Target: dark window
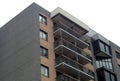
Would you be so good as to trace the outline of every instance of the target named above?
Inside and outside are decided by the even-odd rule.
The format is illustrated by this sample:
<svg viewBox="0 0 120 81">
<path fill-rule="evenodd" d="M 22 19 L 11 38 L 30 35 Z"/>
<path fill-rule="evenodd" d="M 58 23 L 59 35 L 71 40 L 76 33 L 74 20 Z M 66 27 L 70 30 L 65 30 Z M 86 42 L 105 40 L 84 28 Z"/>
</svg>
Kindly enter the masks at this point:
<svg viewBox="0 0 120 81">
<path fill-rule="evenodd" d="M 40 38 L 46 40 L 46 42 L 48 38 L 47 33 L 41 30 L 40 31 Z"/>
<path fill-rule="evenodd" d="M 115 76 L 113 74 L 106 71 L 105 74 L 105 78 L 106 80 L 104 81 L 116 81 Z"/>
<path fill-rule="evenodd" d="M 40 46 L 40 51 L 42 56 L 48 57 L 48 49 L 44 48 L 45 47 Z"/>
<path fill-rule="evenodd" d="M 111 70 L 113 69 L 112 60 L 110 59 L 102 59 L 96 58 L 96 62 L 97 68 L 104 67 L 108 69 L 112 69 Z"/>
<path fill-rule="evenodd" d="M 46 26 L 47 22 L 47 18 L 45 16 L 41 15 L 39 15 L 39 22 L 45 24 Z"/>
<path fill-rule="evenodd" d="M 111 75 L 111 81 L 115 81 L 115 79 L 114 75 Z"/>
<path fill-rule="evenodd" d="M 47 67 L 43 65 L 41 65 L 41 74 L 47 77 L 49 77 L 49 71 L 48 67 Z"/>
<path fill-rule="evenodd" d="M 105 51 L 104 44 L 102 42 L 98 43 L 100 44 L 100 48 L 104 53 Z"/>
<path fill-rule="evenodd" d="M 116 55 L 119 60 L 120 58 L 120 53 L 116 51 Z"/>
<path fill-rule="evenodd" d="M 102 51 L 108 54 L 112 54 L 110 52 L 110 46 L 109 46 L 106 44 L 100 41 L 99 45 L 100 43 L 100 47 L 101 51 Z"/>
<path fill-rule="evenodd" d="M 118 81 L 116 79 L 116 75 L 115 74 L 110 72 L 111 71 L 103 70 L 99 70 L 97 73 L 98 77 L 98 81 Z"/>
</svg>

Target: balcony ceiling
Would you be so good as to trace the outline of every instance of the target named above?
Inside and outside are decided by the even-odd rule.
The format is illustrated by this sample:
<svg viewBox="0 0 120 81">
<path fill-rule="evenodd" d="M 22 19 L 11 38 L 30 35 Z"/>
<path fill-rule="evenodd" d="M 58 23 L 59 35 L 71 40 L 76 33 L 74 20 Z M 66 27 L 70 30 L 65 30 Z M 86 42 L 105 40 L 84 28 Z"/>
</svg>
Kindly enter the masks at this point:
<svg viewBox="0 0 120 81">
<path fill-rule="evenodd" d="M 101 51 L 98 53 L 94 55 L 102 58 L 111 58 L 111 55 L 105 53 Z"/>
<path fill-rule="evenodd" d="M 68 26 L 73 27 L 74 26 L 76 28 L 76 30 L 78 30 L 78 32 L 81 32 L 81 34 L 84 34 L 88 32 L 90 29 L 86 24 L 81 21 L 64 10 L 59 7 L 57 8 L 51 12 L 51 18 L 53 18 L 53 20 L 59 22 L 59 21 L 65 24 L 65 25 L 68 25 Z M 78 30 L 78 29 L 80 29 Z M 80 31 L 79 31 L 80 30 Z"/>
<path fill-rule="evenodd" d="M 70 20 L 61 14 L 59 13 L 51 19 L 53 19 L 53 21 L 58 22 L 73 29 L 77 32 L 82 35 L 86 34 L 88 31 L 74 22 L 71 20 Z"/>
</svg>

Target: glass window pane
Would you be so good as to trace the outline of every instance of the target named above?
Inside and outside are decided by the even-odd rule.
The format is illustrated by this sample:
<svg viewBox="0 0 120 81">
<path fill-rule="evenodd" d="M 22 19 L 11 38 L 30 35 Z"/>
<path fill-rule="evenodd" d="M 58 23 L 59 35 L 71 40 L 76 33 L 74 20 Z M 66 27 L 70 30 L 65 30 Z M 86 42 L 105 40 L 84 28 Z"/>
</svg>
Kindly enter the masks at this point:
<svg viewBox="0 0 120 81">
<path fill-rule="evenodd" d="M 100 66 L 99 67 L 99 63 L 100 62 L 96 61 L 96 65 L 98 69 Z"/>
<path fill-rule="evenodd" d="M 48 76 L 48 71 L 46 67 L 45 70 L 45 76 Z"/>
<path fill-rule="evenodd" d="M 39 16 L 39 22 L 41 22 L 42 18 L 43 17 Z"/>
<path fill-rule="evenodd" d="M 105 72 L 105 78 L 106 80 L 104 81 L 110 81 L 110 76 L 108 72 Z"/>
<path fill-rule="evenodd" d="M 45 48 L 43 51 L 43 55 L 46 56 L 47 56 L 47 50 Z"/>
<path fill-rule="evenodd" d="M 103 43 L 101 41 L 100 43 L 100 47 L 101 51 L 105 52 L 105 48 Z"/>
<path fill-rule="evenodd" d="M 111 74 L 111 81 L 115 81 L 115 77 Z"/>
<path fill-rule="evenodd" d="M 40 30 L 40 38 L 42 38 L 42 32 Z"/>
<path fill-rule="evenodd" d="M 47 40 L 47 36 L 46 33 L 43 33 L 43 39 Z"/>
<path fill-rule="evenodd" d="M 47 40 L 47 33 L 41 30 L 40 31 L 40 38 L 46 40 Z"/>
<path fill-rule="evenodd" d="M 109 65 L 107 61 L 106 64 L 106 68 L 109 68 Z"/>
<path fill-rule="evenodd" d="M 108 46 L 105 46 L 106 52 L 108 54 L 110 54 L 110 50 Z"/>
<path fill-rule="evenodd" d="M 103 62 L 99 61 L 100 65 L 100 67 L 102 67 L 102 63 Z"/>
<path fill-rule="evenodd" d="M 40 55 L 42 55 L 42 47 L 40 47 Z"/>
<path fill-rule="evenodd" d="M 109 63 L 109 69 L 112 69 L 112 63 Z"/>
<path fill-rule="evenodd" d="M 39 22 L 45 24 L 47 24 L 47 18 L 45 16 L 39 15 Z"/>
<path fill-rule="evenodd" d="M 44 74 L 44 67 L 41 66 L 41 74 Z"/>
<path fill-rule="evenodd" d="M 41 66 L 41 74 L 48 77 L 48 71 L 49 71 L 47 67 L 42 65 Z"/>
<path fill-rule="evenodd" d="M 43 23 L 46 24 L 46 20 L 47 19 L 43 18 Z"/>
<path fill-rule="evenodd" d="M 40 46 L 41 51 L 40 49 L 41 52 L 39 53 L 43 56 L 48 57 L 48 49 L 44 48 L 45 47 Z"/>
<path fill-rule="evenodd" d="M 104 68 L 105 67 L 106 67 L 104 60 L 102 63 Z"/>
</svg>

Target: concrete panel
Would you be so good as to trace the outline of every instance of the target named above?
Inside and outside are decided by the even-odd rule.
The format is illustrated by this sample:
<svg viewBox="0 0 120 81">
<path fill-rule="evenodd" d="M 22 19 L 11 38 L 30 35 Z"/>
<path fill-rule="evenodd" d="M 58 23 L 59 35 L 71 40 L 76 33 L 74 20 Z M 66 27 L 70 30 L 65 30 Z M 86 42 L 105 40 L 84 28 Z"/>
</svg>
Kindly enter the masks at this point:
<svg viewBox="0 0 120 81">
<path fill-rule="evenodd" d="M 39 14 L 40 12 L 46 14 L 44 15 L 50 16 L 50 13 L 41 7 L 34 3 L 31 5 L 23 11 L 10 21 L 6 24 L 0 29 L 0 81 L 40 81 L 40 51 L 39 26 L 39 20 L 38 22 Z"/>
</svg>

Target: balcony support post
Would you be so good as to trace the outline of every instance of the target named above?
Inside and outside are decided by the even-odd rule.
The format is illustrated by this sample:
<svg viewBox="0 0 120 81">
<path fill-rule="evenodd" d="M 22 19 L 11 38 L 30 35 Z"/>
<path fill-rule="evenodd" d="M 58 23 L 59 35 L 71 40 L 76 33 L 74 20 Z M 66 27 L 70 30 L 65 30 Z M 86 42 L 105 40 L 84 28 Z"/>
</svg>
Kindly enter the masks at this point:
<svg viewBox="0 0 120 81">
<path fill-rule="evenodd" d="M 80 80 L 80 75 L 78 73 L 78 80 Z"/>
<path fill-rule="evenodd" d="M 78 55 L 76 55 L 76 60 L 78 63 L 79 58 L 78 60 Z"/>
</svg>

